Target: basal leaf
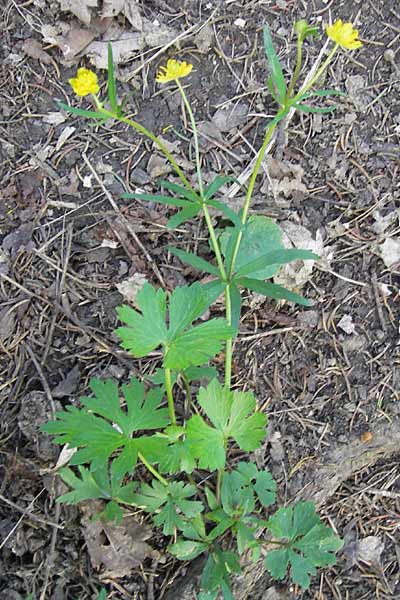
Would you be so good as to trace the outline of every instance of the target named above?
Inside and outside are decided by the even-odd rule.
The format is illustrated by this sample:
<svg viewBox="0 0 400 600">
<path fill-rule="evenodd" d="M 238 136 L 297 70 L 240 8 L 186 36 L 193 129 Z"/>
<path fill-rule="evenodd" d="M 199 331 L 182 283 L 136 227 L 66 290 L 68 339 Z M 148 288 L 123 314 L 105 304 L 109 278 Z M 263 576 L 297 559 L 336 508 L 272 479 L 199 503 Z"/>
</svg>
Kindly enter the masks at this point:
<svg viewBox="0 0 400 600">
<path fill-rule="evenodd" d="M 260 502 L 264 507 L 268 507 L 275 502 L 276 490 L 276 483 L 273 478 L 270 472 L 266 471 L 261 471 L 257 473 L 256 480 L 254 487 L 255 491 Z"/>
<path fill-rule="evenodd" d="M 316 569 L 312 562 L 308 559 L 290 550 L 289 551 L 289 560 L 291 564 L 291 570 L 290 572 L 293 583 L 300 585 L 303 589 L 307 589 L 310 584 L 310 575 L 312 576 L 316 574 Z"/>
<path fill-rule="evenodd" d="M 102 489 L 96 481 L 92 473 L 87 469 L 79 465 L 78 469 L 80 477 L 75 474 L 73 470 L 67 467 L 60 469 L 59 474 L 62 480 L 73 490 L 58 497 L 56 502 L 68 504 L 77 504 L 82 501 L 90 499 L 109 499 L 111 496 L 111 489 Z"/>
<path fill-rule="evenodd" d="M 279 549 L 275 550 L 269 551 L 264 561 L 264 566 L 270 573 L 273 578 L 278 580 L 282 580 L 286 575 L 289 562 L 289 551 L 286 549 Z"/>
<path fill-rule="evenodd" d="M 209 426 L 200 415 L 193 415 L 186 424 L 186 429 L 187 439 L 191 453 L 198 461 L 199 468 L 213 471 L 224 467 L 226 455 L 224 437 L 222 432 Z"/>
<path fill-rule="evenodd" d="M 233 328 L 227 325 L 226 320 L 218 318 L 210 320 L 195 326 L 179 335 L 171 342 L 165 355 L 164 363 L 165 367 L 179 370 L 183 370 L 192 365 L 202 365 L 217 354 L 222 348 L 223 341 L 232 336 L 236 332 Z"/>
<path fill-rule="evenodd" d="M 158 512 L 154 517 L 154 523 L 158 526 L 163 526 L 163 531 L 164 535 L 173 535 L 176 531 L 182 527 L 185 522 L 185 518 L 192 518 L 197 516 L 205 509 L 200 501 L 187 500 L 197 492 L 195 486 L 178 481 L 169 482 L 166 486 L 157 480 L 153 480 L 152 485 L 142 484 L 140 492 L 134 495 L 133 503 L 147 512 Z"/>
<path fill-rule="evenodd" d="M 315 511 L 315 505 L 310 502 L 298 502 L 294 508 L 288 507 L 279 509 L 267 522 L 267 527 L 275 537 L 284 539 L 286 544 L 285 559 L 280 566 L 276 563 L 282 556 L 276 553 L 281 551 L 274 551 L 267 556 L 265 565 L 272 575 L 278 578 L 283 578 L 289 563 L 291 564 L 291 575 L 293 582 L 306 589 L 310 583 L 310 575 L 314 575 L 318 566 L 326 567 L 335 564 L 336 558 L 334 553 L 342 547 L 343 541 L 336 536 L 331 528 L 323 524 Z M 283 562 L 285 566 L 285 570 L 283 570 Z"/>
<path fill-rule="evenodd" d="M 233 399 L 231 407 L 231 412 L 226 431 L 227 435 L 233 438 L 242 450 L 249 451 L 253 451 L 259 447 L 266 434 L 266 430 L 267 418 L 265 414 L 260 412 L 254 412 L 256 407 L 256 402 L 254 396 L 251 392 L 239 392 L 235 391 L 233 394 Z"/>
<path fill-rule="evenodd" d="M 165 322 L 166 310 L 166 295 L 164 291 L 160 289 L 157 292 L 150 284 L 146 283 L 138 293 L 136 300 L 141 312 L 140 313 L 126 304 L 117 308 L 117 313 L 121 321 L 127 324 L 129 327 L 119 327 L 115 332 L 122 341 L 122 347 L 127 350 L 137 357 L 143 357 L 160 345 L 167 338 L 167 330 Z"/>
<path fill-rule="evenodd" d="M 167 344 L 172 341 L 186 328 L 202 315 L 208 307 L 208 298 L 200 283 L 196 282 L 190 286 L 179 286 L 174 289 L 170 297 L 169 308 L 169 325 L 167 339 Z"/>
<path fill-rule="evenodd" d="M 206 551 L 208 548 L 208 544 L 204 542 L 195 541 L 191 540 L 178 540 L 177 542 L 168 546 L 168 551 L 173 555 L 180 560 L 190 561 Z"/>
</svg>

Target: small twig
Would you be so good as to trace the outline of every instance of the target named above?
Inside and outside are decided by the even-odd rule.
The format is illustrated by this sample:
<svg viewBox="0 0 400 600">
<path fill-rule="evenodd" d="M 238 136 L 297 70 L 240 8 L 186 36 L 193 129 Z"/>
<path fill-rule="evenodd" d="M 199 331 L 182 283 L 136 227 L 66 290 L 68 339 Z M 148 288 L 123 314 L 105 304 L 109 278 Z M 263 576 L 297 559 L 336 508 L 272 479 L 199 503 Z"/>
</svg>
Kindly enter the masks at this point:
<svg viewBox="0 0 400 600">
<path fill-rule="evenodd" d="M 54 522 L 48 520 L 35 514 L 30 512 L 33 507 L 33 503 L 38 497 L 38 496 L 25 508 L 23 508 L 17 504 L 11 501 L 5 497 L 0 493 L 0 500 L 12 508 L 23 514 L 21 518 L 22 519 L 27 516 L 34 521 L 36 521 L 45 525 L 54 527 L 58 529 L 64 529 L 64 526 L 58 524 Z M 7 537 L 7 540 L 15 529 L 16 525 Z M 0 550 L 2 548 L 6 541 L 5 539 L 0 546 Z M 44 491 L 43 489 L 41 493 Z"/>
<path fill-rule="evenodd" d="M 55 418 L 56 409 L 52 395 L 47 381 L 41 366 L 35 356 L 32 350 L 27 342 L 25 342 L 25 347 L 36 369 L 43 387 L 44 391 L 49 402 L 51 406 L 52 414 L 53 418 Z"/>
<path fill-rule="evenodd" d="M 143 253 L 150 265 L 157 278 L 163 287 L 164 288 L 166 287 L 165 282 L 155 262 L 145 247 L 139 239 L 130 222 L 121 212 L 118 206 L 91 164 L 85 153 L 81 153 L 86 164 L 100 186 L 115 212 L 116 212 L 137 245 Z"/>
</svg>

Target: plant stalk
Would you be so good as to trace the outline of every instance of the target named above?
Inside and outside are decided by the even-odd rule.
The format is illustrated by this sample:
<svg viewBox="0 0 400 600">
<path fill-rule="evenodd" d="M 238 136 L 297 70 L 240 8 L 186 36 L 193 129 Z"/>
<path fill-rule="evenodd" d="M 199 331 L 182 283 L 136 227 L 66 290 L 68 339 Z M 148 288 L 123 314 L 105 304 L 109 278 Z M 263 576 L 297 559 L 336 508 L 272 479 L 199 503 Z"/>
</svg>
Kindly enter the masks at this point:
<svg viewBox="0 0 400 600">
<path fill-rule="evenodd" d="M 339 46 L 339 44 L 335 44 L 335 45 L 330 52 L 326 59 L 316 73 L 307 84 L 304 85 L 292 100 L 292 103 L 295 103 L 297 99 L 311 88 L 314 84 L 320 77 L 327 67 L 331 61 Z"/>
<path fill-rule="evenodd" d="M 166 486 L 168 485 L 168 481 L 150 464 L 140 452 L 138 452 L 138 457 L 140 460 L 148 470 L 150 472 L 164 485 Z"/>
<path fill-rule="evenodd" d="M 165 382 L 168 404 L 168 409 L 171 422 L 174 425 L 176 425 L 176 417 L 175 413 L 173 393 L 172 391 L 171 372 L 169 368 L 165 368 Z"/>
<path fill-rule="evenodd" d="M 225 368 L 225 386 L 229 391 L 231 382 L 232 368 L 233 341 L 231 337 L 226 340 Z M 232 310 L 230 292 L 230 287 L 228 283 L 225 289 L 225 299 L 226 315 L 226 319 L 229 325 L 231 325 L 232 319 Z"/>
<path fill-rule="evenodd" d="M 197 196 L 195 191 L 172 155 L 160 139 L 154 134 L 138 122 L 123 116 L 119 116 L 101 107 L 100 112 L 128 125 L 152 141 L 158 147 L 168 160 L 181 180 L 186 189 Z"/>
<path fill-rule="evenodd" d="M 302 64 L 302 55 L 303 41 L 300 36 L 297 40 L 297 49 L 296 64 L 291 81 L 288 88 L 286 96 L 286 104 L 290 99 L 292 94 L 299 76 Z"/>
<path fill-rule="evenodd" d="M 212 245 L 222 280 L 226 280 L 226 274 L 220 249 L 213 224 L 204 197 L 204 188 L 202 179 L 200 157 L 200 151 L 198 133 L 197 127 L 192 108 L 185 92 L 179 80 L 176 80 L 177 85 L 189 117 L 192 129 L 195 149 L 195 156 L 196 168 L 199 190 L 203 212 L 210 237 Z"/>
</svg>

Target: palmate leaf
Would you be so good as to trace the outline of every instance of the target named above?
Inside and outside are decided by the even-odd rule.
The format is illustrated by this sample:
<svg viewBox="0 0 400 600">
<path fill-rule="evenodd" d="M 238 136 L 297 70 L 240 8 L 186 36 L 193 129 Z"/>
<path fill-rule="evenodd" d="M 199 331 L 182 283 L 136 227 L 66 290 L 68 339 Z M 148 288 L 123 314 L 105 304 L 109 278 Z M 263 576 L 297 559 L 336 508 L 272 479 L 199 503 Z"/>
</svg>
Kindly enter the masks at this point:
<svg viewBox="0 0 400 600">
<path fill-rule="evenodd" d="M 158 390 L 152 390 L 145 396 L 142 384 L 133 379 L 129 385 L 123 385 L 121 389 L 126 403 L 126 411 L 120 405 L 118 386 L 111 380 L 102 381 L 93 379 L 89 384 L 96 396 L 82 398 L 83 409 L 68 405 L 64 411 L 56 412 L 56 421 L 45 424 L 41 430 L 56 436 L 54 442 L 60 444 L 68 443 L 71 447 L 79 449 L 70 459 L 70 465 L 91 464 L 91 471 L 104 471 L 104 466 L 116 449 L 122 452 L 112 461 L 111 468 L 112 482 L 116 483 L 135 467 L 139 451 L 143 453 L 150 462 L 157 462 L 157 457 L 165 449 L 166 443 L 155 436 L 142 436 L 133 438 L 132 434 L 138 431 L 165 427 L 169 422 L 168 409 L 158 407 L 163 394 Z"/>
<path fill-rule="evenodd" d="M 209 555 L 202 573 L 201 580 L 201 586 L 203 597 L 207 599 L 216 598 L 216 595 L 211 595 L 215 592 L 220 589 L 225 600 L 234 600 L 230 587 L 230 580 L 232 573 L 240 573 L 241 569 L 238 555 L 232 552 L 223 551 L 217 545 Z"/>
<path fill-rule="evenodd" d="M 157 480 L 153 480 L 151 485 L 143 483 L 138 494 L 133 494 L 131 503 L 137 506 L 148 512 L 157 514 L 153 517 L 154 523 L 158 526 L 163 526 L 163 531 L 164 535 L 173 535 L 177 529 L 184 527 L 186 520 L 196 517 L 204 510 L 203 504 L 199 501 L 194 501 L 187 499 L 196 494 L 196 487 L 190 484 L 185 484 L 179 481 L 173 481 L 165 485 Z"/>
<path fill-rule="evenodd" d="M 232 336 L 236 330 L 232 327 L 227 325 L 225 319 L 220 318 L 216 318 L 193 327 L 177 336 L 170 345 L 165 355 L 164 363 L 165 367 L 173 369 L 183 370 L 192 365 L 202 365 L 210 359 L 218 354 L 222 348 L 223 341 Z"/>
<path fill-rule="evenodd" d="M 130 327 L 121 327 L 116 330 L 116 334 L 122 339 L 122 347 L 130 351 L 137 357 L 142 357 L 147 355 L 151 351 L 158 347 L 167 338 L 167 327 L 165 322 L 166 314 L 166 293 L 160 289 L 158 291 L 146 282 L 137 295 L 136 301 L 141 310 L 141 313 L 126 305 L 121 306 L 116 308 L 118 316 L 122 322 L 127 323 Z"/>
<path fill-rule="evenodd" d="M 64 494 L 57 498 L 57 502 L 69 504 L 77 504 L 82 501 L 90 499 L 97 499 L 112 500 L 113 504 L 117 502 L 129 502 L 136 487 L 135 483 L 131 482 L 126 485 L 122 484 L 123 478 L 125 474 L 117 479 L 113 474 L 109 475 L 109 469 L 107 463 L 104 463 L 102 467 L 93 472 L 82 466 L 78 466 L 78 471 L 80 478 L 71 468 L 65 467 L 59 470 L 59 474 L 62 480 L 73 490 Z M 118 512 L 114 508 L 115 517 L 118 518 Z M 108 511 L 112 511 L 113 506 Z"/>
<path fill-rule="evenodd" d="M 276 483 L 269 471 L 259 471 L 254 463 L 240 462 L 235 469 L 224 475 L 221 496 L 223 509 L 227 514 L 232 516 L 236 514 L 246 515 L 253 512 L 257 498 L 263 507 L 267 507 L 275 502 Z"/>
<path fill-rule="evenodd" d="M 315 511 L 315 505 L 311 502 L 299 502 L 293 507 L 280 508 L 267 522 L 267 526 L 275 538 L 281 538 L 285 540 L 285 549 L 274 550 L 268 554 L 264 562 L 265 566 L 274 578 L 281 579 L 285 577 L 288 566 L 292 566 L 290 572 L 292 581 L 307 589 L 310 583 L 310 576 L 315 574 L 317 567 L 323 567 L 335 564 L 336 560 L 335 553 L 343 546 L 343 541 L 335 535 L 332 529 L 322 523 L 319 516 Z"/>
<path fill-rule="evenodd" d="M 179 560 L 190 561 L 206 551 L 208 548 L 208 544 L 204 542 L 197 541 L 191 540 L 178 540 L 177 542 L 168 546 L 168 551 Z"/>
<path fill-rule="evenodd" d="M 146 283 L 137 296 L 137 303 L 140 309 L 141 313 L 130 307 L 126 306 L 119 307 L 117 311 L 120 318 L 129 327 L 120 327 L 115 331 L 122 341 L 122 347 L 130 351 L 135 357 L 142 357 L 162 344 L 164 351 L 164 367 L 181 371 L 191 366 L 197 366 L 203 364 L 218 353 L 222 346 L 222 342 L 233 334 L 234 329 L 228 326 L 224 319 L 214 319 L 191 327 L 192 322 L 200 317 L 208 307 L 210 303 L 209 297 L 199 282 L 189 286 L 177 287 L 171 295 L 169 306 L 169 330 L 165 322 L 166 316 L 166 295 L 160 289 L 157 293 L 152 286 Z"/>
<path fill-rule="evenodd" d="M 78 469 L 80 477 L 75 474 L 73 470 L 67 467 L 60 469 L 59 474 L 62 479 L 72 490 L 72 491 L 66 493 L 57 498 L 57 503 L 76 504 L 82 501 L 90 499 L 110 499 L 112 496 L 110 483 L 107 488 L 102 487 L 96 479 L 96 473 L 92 473 L 83 466 L 79 466 Z"/>
<path fill-rule="evenodd" d="M 164 452 L 160 455 L 159 462 L 159 469 L 161 473 L 168 473 L 173 474 L 182 471 L 191 474 L 195 467 L 195 459 L 192 453 L 188 442 L 184 439 L 185 428 L 178 426 L 169 426 L 161 433 L 156 434 L 165 441 L 167 445 Z"/>
<path fill-rule="evenodd" d="M 199 405 L 213 425 L 208 425 L 201 415 L 195 415 L 188 421 L 186 429 L 188 442 L 192 453 L 198 460 L 200 468 L 219 469 L 225 465 L 226 444 L 228 440 L 233 439 L 243 450 L 250 451 L 254 450 L 260 446 L 261 440 L 265 437 L 266 417 L 263 413 L 255 412 L 256 404 L 254 396 L 249 392 L 233 392 L 221 386 L 216 378 L 205 388 L 201 388 L 198 397 Z"/>
</svg>

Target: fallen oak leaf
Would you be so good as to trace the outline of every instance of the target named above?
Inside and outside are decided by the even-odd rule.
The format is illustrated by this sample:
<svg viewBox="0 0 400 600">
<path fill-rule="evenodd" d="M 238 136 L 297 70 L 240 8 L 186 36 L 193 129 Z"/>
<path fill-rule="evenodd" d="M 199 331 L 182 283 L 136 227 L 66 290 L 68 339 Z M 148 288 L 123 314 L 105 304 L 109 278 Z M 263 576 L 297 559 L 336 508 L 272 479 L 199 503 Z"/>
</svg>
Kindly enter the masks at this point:
<svg viewBox="0 0 400 600">
<path fill-rule="evenodd" d="M 82 507 L 83 515 L 81 522 L 83 529 L 83 533 L 87 546 L 92 565 L 95 569 L 100 570 L 103 566 L 106 570 L 102 574 L 102 578 L 122 577 L 128 575 L 148 557 L 159 560 L 160 554 L 145 542 L 152 537 L 152 531 L 149 526 L 141 524 L 132 517 L 125 514 L 120 525 L 95 517 L 104 509 L 104 504 L 98 500 L 85 503 Z"/>
</svg>

